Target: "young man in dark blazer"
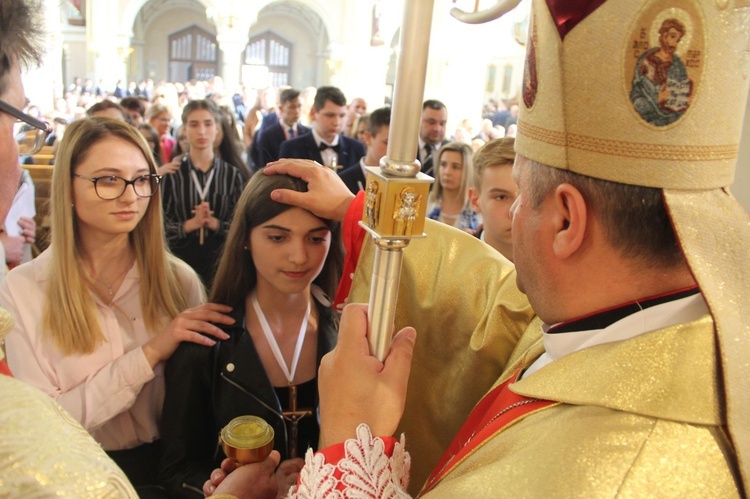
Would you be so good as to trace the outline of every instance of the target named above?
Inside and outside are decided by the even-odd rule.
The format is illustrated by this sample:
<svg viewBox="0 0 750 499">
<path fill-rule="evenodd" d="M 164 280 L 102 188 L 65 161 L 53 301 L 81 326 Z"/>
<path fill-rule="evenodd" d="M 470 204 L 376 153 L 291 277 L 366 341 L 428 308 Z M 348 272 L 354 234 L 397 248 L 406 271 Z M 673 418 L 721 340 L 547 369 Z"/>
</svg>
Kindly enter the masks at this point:
<svg viewBox="0 0 750 499">
<path fill-rule="evenodd" d="M 258 136 L 258 168 L 262 168 L 268 163 L 279 159 L 279 154 L 282 143 L 286 141 L 309 133 L 311 129 L 299 123 L 299 119 L 301 111 L 300 92 L 299 90 L 289 88 L 281 91 L 280 102 L 280 117 L 278 122 L 270 126 Z"/>
<path fill-rule="evenodd" d="M 360 190 L 364 190 L 365 186 L 365 177 L 364 168 L 367 166 L 379 166 L 381 158 L 385 156 L 387 151 L 391 112 L 391 108 L 387 106 L 375 110 L 367 117 L 367 126 L 364 135 L 364 140 L 367 147 L 366 155 L 360 160 L 358 165 L 341 171 L 339 175 L 351 192 L 355 194 Z"/>
<path fill-rule="evenodd" d="M 312 126 L 312 133 L 283 142 L 280 149 L 279 158 L 310 159 L 339 171 L 356 165 L 366 152 L 364 144 L 358 140 L 344 136 L 341 132 L 343 128 L 346 111 L 346 98 L 339 88 L 329 86 L 318 87 L 311 112 Z"/>
</svg>

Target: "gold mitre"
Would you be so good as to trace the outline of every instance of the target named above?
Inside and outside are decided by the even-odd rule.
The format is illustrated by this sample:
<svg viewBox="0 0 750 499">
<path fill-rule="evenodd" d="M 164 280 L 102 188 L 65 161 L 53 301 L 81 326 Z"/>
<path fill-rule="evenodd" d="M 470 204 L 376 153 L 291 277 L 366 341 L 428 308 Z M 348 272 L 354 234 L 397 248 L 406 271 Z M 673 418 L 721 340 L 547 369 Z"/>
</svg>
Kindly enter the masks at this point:
<svg viewBox="0 0 750 499">
<path fill-rule="evenodd" d="M 701 189 L 725 187 L 731 185 L 745 106 L 750 60 L 747 55 L 749 26 L 741 26 L 749 14 L 750 1 L 632 0 L 560 1 L 534 2 L 528 42 L 516 151 L 541 163 L 612 181 L 673 189 Z M 665 65 L 663 44 L 674 62 Z M 561 4 L 559 12 L 547 5 Z M 565 19 L 558 28 L 555 17 Z"/>
<path fill-rule="evenodd" d="M 747 96 L 750 71 L 750 0 L 534 0 L 516 143 L 517 152 L 535 161 L 600 179 L 663 189 L 664 198 L 683 251 L 714 318 L 720 353 L 729 433 L 737 452 L 746 492 L 750 484 L 750 370 L 750 322 L 745 315 L 750 308 L 750 217 L 727 190 L 733 178 Z"/>
</svg>

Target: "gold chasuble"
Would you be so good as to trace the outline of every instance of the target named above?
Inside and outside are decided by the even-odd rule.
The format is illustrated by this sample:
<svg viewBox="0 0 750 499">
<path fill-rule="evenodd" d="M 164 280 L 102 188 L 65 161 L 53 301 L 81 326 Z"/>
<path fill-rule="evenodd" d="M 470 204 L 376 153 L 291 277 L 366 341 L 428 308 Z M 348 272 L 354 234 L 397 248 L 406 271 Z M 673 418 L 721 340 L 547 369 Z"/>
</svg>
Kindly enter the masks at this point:
<svg viewBox="0 0 750 499">
<path fill-rule="evenodd" d="M 29 385 L 5 375 L 0 375 L 0 497 L 75 497 L 98 498 L 134 498 L 138 497 L 122 471 L 106 454 L 97 442 L 63 409 L 50 397 Z M 0 308 L 0 339 L 4 338 L 12 326 L 12 317 L 4 310 Z M 4 359 L 4 355 L 0 350 L 0 359 Z"/>
<path fill-rule="evenodd" d="M 410 491 L 413 495 L 417 493 L 474 406 L 496 381 L 533 314 L 527 299 L 516 287 L 514 266 L 497 251 L 469 234 L 427 218 L 425 225 L 426 238 L 413 240 L 405 250 L 395 322 L 396 330 L 411 325 L 418 331 L 404 414 L 396 434 L 404 433 L 407 437 L 408 449 L 412 457 Z M 363 246 L 349 298 L 350 303 L 367 303 L 369 294 L 374 248 L 372 241 L 368 236 Z"/>
<path fill-rule="evenodd" d="M 727 461 L 733 453 L 722 426 L 726 421 L 721 412 L 720 391 L 715 362 L 716 351 L 713 322 L 709 315 L 697 321 L 643 334 L 627 341 L 604 344 L 579 351 L 555 361 L 527 378 L 508 385 L 511 391 L 522 397 L 556 402 L 527 412 L 484 439 L 474 439 L 458 461 L 447 465 L 423 496 L 430 498 L 483 497 L 528 497 L 530 489 L 538 497 L 739 497 L 737 472 Z M 526 346 L 515 351 L 499 384 L 529 365 L 543 352 L 538 321 L 534 321 L 522 339 Z M 680 470 L 686 460 L 702 463 L 688 480 Z M 528 338 L 537 339 L 528 347 Z"/>
</svg>

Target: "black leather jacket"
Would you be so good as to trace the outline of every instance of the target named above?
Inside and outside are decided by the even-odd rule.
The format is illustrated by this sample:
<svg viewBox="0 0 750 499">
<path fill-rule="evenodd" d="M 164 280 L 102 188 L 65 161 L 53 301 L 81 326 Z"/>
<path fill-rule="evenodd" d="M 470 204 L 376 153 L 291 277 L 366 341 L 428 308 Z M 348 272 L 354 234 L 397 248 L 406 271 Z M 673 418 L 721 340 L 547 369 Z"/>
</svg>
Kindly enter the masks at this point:
<svg viewBox="0 0 750 499">
<path fill-rule="evenodd" d="M 287 430 L 281 412 L 281 405 L 261 363 L 250 335 L 246 330 L 244 307 L 236 307 L 231 315 L 236 321 L 234 325 L 222 327 L 231 337 L 226 340 L 217 342 L 213 348 L 186 342 L 182 343 L 166 365 L 165 372 L 166 391 L 161 426 L 162 450 L 161 481 L 173 497 L 203 497 L 202 487 L 213 469 L 218 467 L 224 455 L 218 444 L 218 435 L 222 427 L 235 417 L 242 415 L 257 415 L 273 426 L 275 433 L 275 449 L 281 453 L 282 459 L 287 457 Z M 335 345 L 337 333 L 332 311 L 316 302 L 319 313 L 317 364 Z"/>
</svg>

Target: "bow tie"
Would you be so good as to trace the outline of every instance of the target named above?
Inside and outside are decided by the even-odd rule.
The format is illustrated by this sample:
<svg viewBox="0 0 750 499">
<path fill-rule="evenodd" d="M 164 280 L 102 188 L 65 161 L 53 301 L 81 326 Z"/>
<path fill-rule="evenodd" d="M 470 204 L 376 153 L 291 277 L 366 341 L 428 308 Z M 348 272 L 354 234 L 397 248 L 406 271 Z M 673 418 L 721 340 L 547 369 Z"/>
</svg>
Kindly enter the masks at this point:
<svg viewBox="0 0 750 499">
<path fill-rule="evenodd" d="M 330 148 L 337 152 L 339 152 L 340 148 L 340 144 L 335 145 L 331 145 L 324 143 L 326 142 L 321 142 L 319 146 L 319 151 L 323 151 L 328 148 Z"/>
</svg>

